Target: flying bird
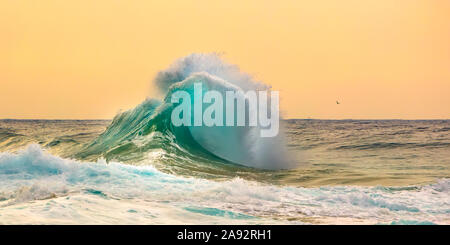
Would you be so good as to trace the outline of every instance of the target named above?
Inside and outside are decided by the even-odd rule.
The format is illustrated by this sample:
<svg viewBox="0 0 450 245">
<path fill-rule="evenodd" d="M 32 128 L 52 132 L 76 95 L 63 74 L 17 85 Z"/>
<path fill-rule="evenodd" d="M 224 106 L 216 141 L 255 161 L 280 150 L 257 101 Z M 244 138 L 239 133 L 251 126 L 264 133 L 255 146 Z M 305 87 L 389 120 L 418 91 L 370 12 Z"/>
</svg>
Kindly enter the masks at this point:
<svg viewBox="0 0 450 245">
<path fill-rule="evenodd" d="M 336 101 L 336 104 L 340 104 L 340 102 Z"/>
</svg>

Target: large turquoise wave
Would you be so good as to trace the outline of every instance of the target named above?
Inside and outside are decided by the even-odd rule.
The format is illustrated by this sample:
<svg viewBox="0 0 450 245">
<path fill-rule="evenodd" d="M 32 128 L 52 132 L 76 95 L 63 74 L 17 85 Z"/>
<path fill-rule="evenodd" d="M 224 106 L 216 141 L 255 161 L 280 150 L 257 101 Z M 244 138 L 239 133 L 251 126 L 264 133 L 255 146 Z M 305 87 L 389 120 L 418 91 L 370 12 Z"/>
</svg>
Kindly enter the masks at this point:
<svg viewBox="0 0 450 245">
<path fill-rule="evenodd" d="M 185 91 L 194 96 L 194 84 L 201 84 L 203 93 L 213 90 L 225 94 L 226 91 L 270 90 L 269 86 L 253 80 L 251 76 L 240 71 L 238 67 L 223 62 L 218 54 L 193 54 L 177 61 L 167 69 L 158 73 L 155 79 L 155 84 L 163 95 L 162 99 L 148 99 L 133 109 L 119 114 L 115 117 L 107 130 L 75 156 L 79 158 L 93 160 L 102 157 L 108 160 L 118 160 L 123 161 L 145 159 L 148 155 L 158 150 L 167 158 L 166 162 L 171 160 L 175 164 L 203 163 L 217 165 L 235 164 L 248 167 L 262 169 L 284 169 L 292 167 L 292 163 L 288 159 L 283 140 L 282 134 L 272 138 L 261 138 L 259 134 L 261 129 L 257 127 L 195 126 L 174 126 L 171 121 L 172 111 L 176 105 L 171 102 L 172 94 L 180 90 Z"/>
</svg>

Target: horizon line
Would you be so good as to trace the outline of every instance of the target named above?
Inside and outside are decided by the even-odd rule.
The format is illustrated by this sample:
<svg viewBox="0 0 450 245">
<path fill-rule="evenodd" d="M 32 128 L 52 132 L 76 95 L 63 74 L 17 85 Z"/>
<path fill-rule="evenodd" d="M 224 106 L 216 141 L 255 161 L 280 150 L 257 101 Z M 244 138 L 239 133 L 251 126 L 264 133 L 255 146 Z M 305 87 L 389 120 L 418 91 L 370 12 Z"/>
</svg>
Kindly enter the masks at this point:
<svg viewBox="0 0 450 245">
<path fill-rule="evenodd" d="M 411 120 L 418 121 L 422 120 L 424 121 L 429 120 L 427 121 L 438 120 L 450 120 L 450 118 L 421 118 L 413 119 L 391 118 L 374 118 L 370 119 L 364 118 L 344 118 L 340 119 L 326 118 L 283 118 L 280 120 L 333 120 L 337 121 L 354 120 L 378 121 L 385 120 L 401 120 L 406 121 Z M 0 118 L 0 121 L 12 120 L 21 121 L 111 121 L 115 118 L 105 119 L 68 119 L 60 118 L 56 119 L 42 118 Z"/>
</svg>

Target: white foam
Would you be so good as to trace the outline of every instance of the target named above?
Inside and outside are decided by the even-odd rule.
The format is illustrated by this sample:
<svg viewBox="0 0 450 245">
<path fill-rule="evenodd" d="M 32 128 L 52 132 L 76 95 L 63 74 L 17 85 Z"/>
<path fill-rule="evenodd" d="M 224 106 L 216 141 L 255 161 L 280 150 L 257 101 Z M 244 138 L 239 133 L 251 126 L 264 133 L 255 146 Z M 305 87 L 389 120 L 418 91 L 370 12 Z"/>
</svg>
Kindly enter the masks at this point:
<svg viewBox="0 0 450 245">
<path fill-rule="evenodd" d="M 248 181 L 239 178 L 220 182 L 191 178 L 185 178 L 163 173 L 150 166 L 133 166 L 116 163 L 107 164 L 103 161 L 89 163 L 60 158 L 47 153 L 36 145 L 32 145 L 17 154 L 0 153 L 0 219 L 0 223 L 44 223 L 48 224 L 95 223 L 173 223 L 237 223 L 320 222 L 338 222 L 345 219 L 358 220 L 374 223 L 389 223 L 393 221 L 410 220 L 425 221 L 441 224 L 450 224 L 450 180 L 444 179 L 435 184 L 415 188 L 355 187 L 347 186 L 312 188 L 303 188 L 271 185 Z M 191 207 L 195 207 L 196 212 L 189 211 Z"/>
</svg>

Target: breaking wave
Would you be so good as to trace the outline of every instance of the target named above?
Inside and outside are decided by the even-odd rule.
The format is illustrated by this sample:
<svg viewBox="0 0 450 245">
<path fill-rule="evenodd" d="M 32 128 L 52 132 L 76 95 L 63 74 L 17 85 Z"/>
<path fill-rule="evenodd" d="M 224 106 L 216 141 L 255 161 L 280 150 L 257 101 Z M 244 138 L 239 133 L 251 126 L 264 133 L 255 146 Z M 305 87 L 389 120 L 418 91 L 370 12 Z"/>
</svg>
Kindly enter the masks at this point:
<svg viewBox="0 0 450 245">
<path fill-rule="evenodd" d="M 162 149 L 169 158 L 171 154 L 189 161 L 198 161 L 206 158 L 208 162 L 215 161 L 237 164 L 249 167 L 265 169 L 287 169 L 295 166 L 289 159 L 284 144 L 282 133 L 273 138 L 260 138 L 260 127 L 192 126 L 185 126 L 175 127 L 171 122 L 171 113 L 175 106 L 171 101 L 172 94 L 180 90 L 185 91 L 194 97 L 194 84 L 201 84 L 203 93 L 213 90 L 224 94 L 228 91 L 269 90 L 269 86 L 253 80 L 251 76 L 240 71 L 238 67 L 223 62 L 217 54 L 193 54 L 177 61 L 166 70 L 159 72 L 155 79 L 155 83 L 164 94 L 164 100 L 148 99 L 134 109 L 118 114 L 104 133 L 97 138 L 94 142 L 77 154 L 80 158 L 94 159 L 100 156 L 110 159 L 126 160 L 133 157 L 142 157 L 142 154 L 155 149 Z"/>
</svg>

